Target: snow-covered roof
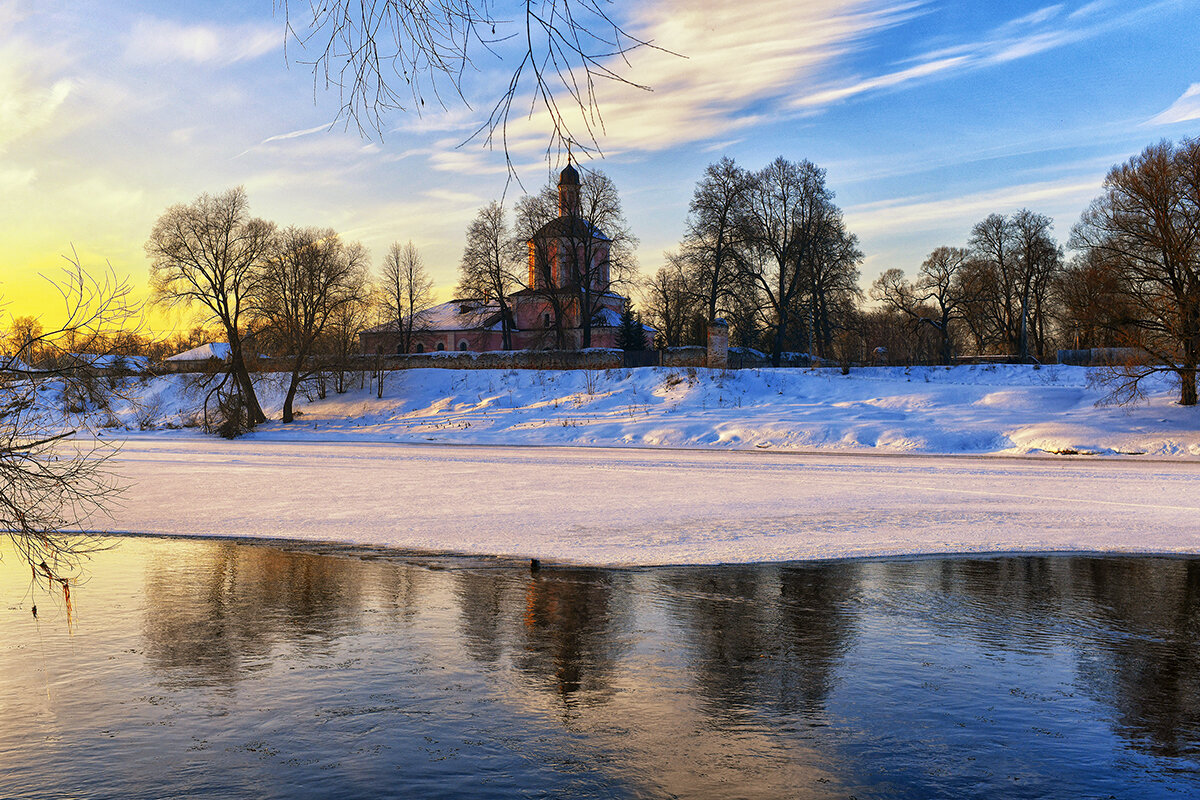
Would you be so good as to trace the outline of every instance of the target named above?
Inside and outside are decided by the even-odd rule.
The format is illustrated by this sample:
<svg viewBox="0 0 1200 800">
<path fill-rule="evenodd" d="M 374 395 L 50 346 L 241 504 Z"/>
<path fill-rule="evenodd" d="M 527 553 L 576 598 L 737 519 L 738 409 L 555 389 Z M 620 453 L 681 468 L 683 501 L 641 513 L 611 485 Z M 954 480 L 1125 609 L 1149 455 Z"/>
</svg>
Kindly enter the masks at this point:
<svg viewBox="0 0 1200 800">
<path fill-rule="evenodd" d="M 414 330 L 431 331 L 502 330 L 499 304 L 475 299 L 456 299 L 430 308 L 418 313 Z M 372 328 L 367 332 L 384 332 L 397 330 L 396 322 L 388 322 Z"/>
<path fill-rule="evenodd" d="M 621 325 L 621 314 L 613 309 L 606 307 L 602 307 L 593 318 L 595 325 L 617 327 Z"/>
<path fill-rule="evenodd" d="M 546 223 L 535 233 L 533 238 L 559 238 L 582 239 L 586 237 L 590 237 L 597 240 L 608 241 L 608 237 L 598 228 L 589 221 L 576 215 L 558 217 Z"/>
<path fill-rule="evenodd" d="M 231 349 L 228 343 L 217 342 L 202 345 L 164 359 L 168 361 L 206 361 L 210 359 L 227 360 L 231 357 Z"/>
</svg>

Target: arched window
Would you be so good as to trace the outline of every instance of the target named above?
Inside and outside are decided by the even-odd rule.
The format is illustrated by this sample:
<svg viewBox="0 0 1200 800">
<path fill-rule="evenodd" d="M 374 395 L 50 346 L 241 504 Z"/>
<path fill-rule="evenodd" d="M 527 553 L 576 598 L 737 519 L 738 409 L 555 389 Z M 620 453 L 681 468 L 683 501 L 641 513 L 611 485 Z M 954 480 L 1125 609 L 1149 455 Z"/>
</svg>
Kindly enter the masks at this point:
<svg viewBox="0 0 1200 800">
<path fill-rule="evenodd" d="M 415 353 L 422 353 L 426 350 L 423 343 L 417 343 L 415 346 Z"/>
<path fill-rule="evenodd" d="M 443 342 L 438 342 L 436 349 L 438 351 L 443 351 L 445 350 L 445 346 Z"/>
<path fill-rule="evenodd" d="M 468 342 L 464 340 L 459 342 L 458 347 L 458 351 L 466 351 L 468 348 Z"/>
<path fill-rule="evenodd" d="M 399 354 L 403 354 L 404 352 L 403 344 L 402 343 L 397 345 L 396 349 L 396 353 Z"/>
</svg>

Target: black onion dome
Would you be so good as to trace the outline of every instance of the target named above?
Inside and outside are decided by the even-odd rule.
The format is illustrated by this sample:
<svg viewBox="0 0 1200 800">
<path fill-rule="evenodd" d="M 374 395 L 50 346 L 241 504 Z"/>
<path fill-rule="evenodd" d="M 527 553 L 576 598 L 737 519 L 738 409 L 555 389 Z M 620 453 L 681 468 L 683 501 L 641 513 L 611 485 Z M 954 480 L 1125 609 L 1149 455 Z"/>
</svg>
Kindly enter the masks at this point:
<svg viewBox="0 0 1200 800">
<path fill-rule="evenodd" d="M 562 171 L 560 175 L 559 185 L 580 185 L 580 181 L 579 174 L 572 164 L 569 163 Z"/>
</svg>

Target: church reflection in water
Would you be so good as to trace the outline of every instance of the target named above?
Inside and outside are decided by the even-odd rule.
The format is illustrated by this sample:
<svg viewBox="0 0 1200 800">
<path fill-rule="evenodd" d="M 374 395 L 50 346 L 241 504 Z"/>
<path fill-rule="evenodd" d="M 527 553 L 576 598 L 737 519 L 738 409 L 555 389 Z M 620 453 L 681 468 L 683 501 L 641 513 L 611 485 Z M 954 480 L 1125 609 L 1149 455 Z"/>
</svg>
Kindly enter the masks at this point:
<svg viewBox="0 0 1200 800">
<path fill-rule="evenodd" d="M 1153 780 L 1172 789 L 1195 787 L 1200 763 L 1200 560 L 1078 557 L 1020 557 L 608 570 L 548 566 L 533 574 L 523 565 L 257 546 L 224 541 L 124 540 L 117 549 L 134 579 L 108 585 L 100 564 L 86 591 L 114 598 L 112 626 L 136 618 L 139 659 L 126 670 L 94 674 L 99 694 L 193 699 L 205 712 L 189 716 L 192 739 L 226 740 L 225 753 L 239 753 L 241 708 L 273 753 L 329 748 L 332 752 L 253 762 L 254 773 L 291 774 L 332 761 L 367 778 L 386 765 L 422 780 L 459 781 L 455 793 L 487 797 L 482 780 L 534 780 L 580 796 L 728 796 L 831 796 L 860 791 L 901 797 L 996 791 L 1015 776 L 1044 792 Z M 84 670 L 119 633 L 102 633 L 110 618 L 94 607 L 81 620 L 75 642 L 46 641 L 65 669 Z M 12 651 L 0 654 L 6 692 L 22 690 Z M 102 749 L 83 725 L 70 747 Z M 35 721 L 0 738 L 38 737 Z M 439 759 L 468 760 L 448 773 Z M 18 637 L 29 623 L 22 617 L 10 626 Z"/>
</svg>

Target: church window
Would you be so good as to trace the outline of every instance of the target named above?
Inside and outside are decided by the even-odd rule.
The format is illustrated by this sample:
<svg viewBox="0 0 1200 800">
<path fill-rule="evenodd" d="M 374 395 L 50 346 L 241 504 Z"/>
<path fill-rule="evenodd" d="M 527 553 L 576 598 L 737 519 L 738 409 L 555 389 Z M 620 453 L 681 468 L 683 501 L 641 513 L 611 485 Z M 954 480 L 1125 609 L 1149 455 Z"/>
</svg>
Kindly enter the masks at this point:
<svg viewBox="0 0 1200 800">
<path fill-rule="evenodd" d="M 438 342 L 436 349 L 438 351 L 443 351 L 445 350 L 445 346 L 443 342 Z"/>
</svg>

